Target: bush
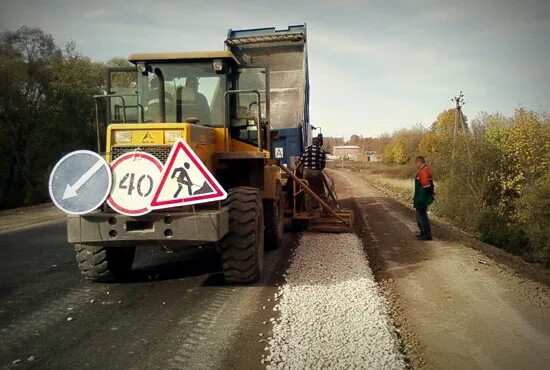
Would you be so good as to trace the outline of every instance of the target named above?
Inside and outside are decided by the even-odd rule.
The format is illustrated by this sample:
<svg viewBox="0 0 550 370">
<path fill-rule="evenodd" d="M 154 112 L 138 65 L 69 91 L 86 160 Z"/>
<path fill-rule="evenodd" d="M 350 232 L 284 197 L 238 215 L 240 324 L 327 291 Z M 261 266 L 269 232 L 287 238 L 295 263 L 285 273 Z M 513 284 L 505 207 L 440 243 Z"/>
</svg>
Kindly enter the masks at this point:
<svg viewBox="0 0 550 370">
<path fill-rule="evenodd" d="M 464 184 L 457 174 L 442 181 L 436 182 L 435 196 L 435 200 L 433 205 L 433 209 L 436 214 L 448 219 L 455 225 L 470 232 L 475 232 L 481 215 L 481 206 L 478 199 L 473 196 L 471 192 L 464 191 Z M 437 176 L 437 171 L 434 175 Z"/>
<path fill-rule="evenodd" d="M 529 256 L 535 261 L 543 263 L 546 266 L 550 266 L 550 173 L 546 174 L 532 183 L 521 198 L 517 200 L 516 207 L 518 211 L 517 215 L 520 221 L 524 226 L 529 243 Z"/>
<path fill-rule="evenodd" d="M 516 224 L 510 223 L 506 217 L 494 209 L 486 209 L 482 214 L 480 218 L 478 230 L 480 235 L 480 240 L 487 243 L 497 246 L 513 254 L 520 255 L 529 259 L 529 254 L 525 253 L 529 244 L 529 240 L 525 231 L 522 227 Z"/>
</svg>

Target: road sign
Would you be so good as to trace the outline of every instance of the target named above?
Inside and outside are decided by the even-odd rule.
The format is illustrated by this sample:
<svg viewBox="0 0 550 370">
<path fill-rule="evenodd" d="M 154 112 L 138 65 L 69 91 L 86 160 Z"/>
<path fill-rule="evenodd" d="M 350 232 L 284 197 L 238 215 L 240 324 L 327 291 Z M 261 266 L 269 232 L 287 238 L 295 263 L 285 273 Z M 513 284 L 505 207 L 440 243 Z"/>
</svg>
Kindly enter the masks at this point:
<svg viewBox="0 0 550 370">
<path fill-rule="evenodd" d="M 202 203 L 225 199 L 228 195 L 225 191 L 190 147 L 185 141 L 179 139 L 173 146 L 162 172 L 161 176 L 161 180 L 156 190 L 150 205 L 150 209 L 158 209 Z"/>
<path fill-rule="evenodd" d="M 49 181 L 49 190 L 50 196 L 54 204 L 63 211 L 69 214 L 79 215 L 88 213 L 96 209 L 103 204 L 107 197 L 111 188 L 112 178 L 109 166 L 103 158 L 97 153 L 85 150 L 79 150 L 70 153 L 60 159 L 52 170 Z"/>
<path fill-rule="evenodd" d="M 162 162 L 154 156 L 148 153 L 142 152 L 128 152 L 119 157 L 111 163 L 111 167 L 113 179 L 113 185 L 107 202 L 109 206 L 119 213 L 130 216 L 137 216 L 145 214 L 151 210 L 148 207 L 154 194 L 154 190 L 158 186 L 162 169 Z"/>
<path fill-rule="evenodd" d="M 278 159 L 282 159 L 284 156 L 284 148 L 282 147 L 276 147 L 275 150 L 275 158 Z"/>
</svg>

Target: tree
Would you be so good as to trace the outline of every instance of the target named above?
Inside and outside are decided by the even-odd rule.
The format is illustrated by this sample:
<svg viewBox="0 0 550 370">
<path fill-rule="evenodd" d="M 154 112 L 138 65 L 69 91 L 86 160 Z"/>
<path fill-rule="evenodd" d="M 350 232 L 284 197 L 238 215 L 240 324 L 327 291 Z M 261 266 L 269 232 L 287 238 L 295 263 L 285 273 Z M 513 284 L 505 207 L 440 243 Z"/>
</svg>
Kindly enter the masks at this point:
<svg viewBox="0 0 550 370">
<path fill-rule="evenodd" d="M 351 136 L 347 143 L 349 145 L 360 145 L 361 139 L 361 137 L 355 134 Z"/>
<path fill-rule="evenodd" d="M 419 147 L 425 130 L 421 126 L 416 126 L 410 129 L 403 129 L 398 131 L 393 134 L 389 143 L 385 147 L 383 152 L 384 154 L 384 160 L 387 162 L 394 162 L 400 164 L 405 164 L 418 153 Z"/>
<path fill-rule="evenodd" d="M 126 88 L 131 87 L 136 88 L 137 86 L 136 73 L 114 73 L 111 79 L 112 87 Z M 105 67 L 125 67 L 134 68 L 136 67 L 126 59 L 116 57 L 118 58 L 112 58 L 105 63 Z"/>
<path fill-rule="evenodd" d="M 394 162 L 398 164 L 404 164 L 408 162 L 411 156 L 407 152 L 406 143 L 407 145 L 406 135 L 406 131 L 403 130 L 395 134 L 390 144 L 385 147 L 384 154 L 384 160 L 387 162 Z"/>
<path fill-rule="evenodd" d="M 0 84 L 3 88 L 0 93 L 0 153 L 5 160 L 0 163 L 0 208 L 13 207 L 25 204 L 32 204 L 47 200 L 47 182 L 50 170 L 62 154 L 75 149 L 93 148 L 95 136 L 94 124 L 95 116 L 92 95 L 99 93 L 103 83 L 102 65 L 80 55 L 71 41 L 62 52 L 55 44 L 53 38 L 37 28 L 21 27 L 18 31 L 0 33 Z"/>
<path fill-rule="evenodd" d="M 438 115 L 436 121 L 432 125 L 432 130 L 436 132 L 437 134 L 446 136 L 453 137 L 457 113 L 455 108 L 449 109 L 442 112 Z M 457 123 L 457 132 L 462 132 L 464 131 L 460 123 Z M 467 118 L 464 114 L 464 121 L 466 129 L 468 129 L 467 122 Z"/>
<path fill-rule="evenodd" d="M 32 188 L 33 181 L 35 174 L 30 171 L 29 161 L 30 153 L 33 149 L 29 144 L 29 139 L 38 126 L 47 119 L 47 106 L 46 102 L 49 91 L 53 65 L 61 56 L 61 52 L 54 43 L 53 38 L 37 28 L 31 28 L 24 26 L 14 32 L 5 32 L 0 35 L 0 85 L 4 87 L 0 93 L 0 130 L 8 146 L 3 148 L 8 158 L 13 157 L 14 161 L 8 164 L 6 175 L 3 179 L 4 201 L 9 204 L 15 200 L 27 195 L 23 189 Z"/>
<path fill-rule="evenodd" d="M 536 180 L 543 174 L 550 171 L 550 125 L 544 116 L 531 111 L 519 108 L 512 119 L 506 119 L 501 115 L 488 116 L 487 140 L 495 147 L 499 154 L 499 169 L 491 173 L 491 177 L 498 185 L 500 194 L 498 207 L 503 212 L 514 214 L 513 202 L 523 194 L 526 187 Z"/>
<path fill-rule="evenodd" d="M 432 131 L 431 131 L 424 134 L 421 139 L 419 145 L 419 153 L 425 155 L 429 155 L 433 154 L 440 153 L 442 148 L 442 144 L 444 140 L 441 136 Z"/>
</svg>

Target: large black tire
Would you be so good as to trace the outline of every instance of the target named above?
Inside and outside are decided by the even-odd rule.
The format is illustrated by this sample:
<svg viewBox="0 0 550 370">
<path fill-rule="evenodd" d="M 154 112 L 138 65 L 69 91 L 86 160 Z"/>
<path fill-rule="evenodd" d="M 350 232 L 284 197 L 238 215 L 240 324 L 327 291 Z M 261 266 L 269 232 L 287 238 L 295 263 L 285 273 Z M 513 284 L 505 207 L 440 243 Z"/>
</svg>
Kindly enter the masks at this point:
<svg viewBox="0 0 550 370">
<path fill-rule="evenodd" d="M 87 279 L 99 282 L 112 282 L 125 280 L 128 276 L 132 266 L 135 255 L 135 247 L 108 247 L 93 246 L 82 244 L 75 244 L 76 258 L 81 274 Z"/>
<path fill-rule="evenodd" d="M 282 244 L 284 229 L 284 203 L 282 187 L 280 183 L 277 183 L 276 194 L 277 200 L 268 199 L 264 200 L 263 204 L 264 208 L 264 213 L 265 233 L 264 237 L 266 249 L 273 250 L 279 248 Z"/>
<path fill-rule="evenodd" d="M 258 189 L 247 187 L 237 187 L 230 190 L 224 203 L 229 209 L 229 232 L 223 239 L 221 243 L 224 279 L 230 283 L 254 283 L 260 279 L 263 267 L 264 239 L 264 225 L 262 199 Z"/>
</svg>

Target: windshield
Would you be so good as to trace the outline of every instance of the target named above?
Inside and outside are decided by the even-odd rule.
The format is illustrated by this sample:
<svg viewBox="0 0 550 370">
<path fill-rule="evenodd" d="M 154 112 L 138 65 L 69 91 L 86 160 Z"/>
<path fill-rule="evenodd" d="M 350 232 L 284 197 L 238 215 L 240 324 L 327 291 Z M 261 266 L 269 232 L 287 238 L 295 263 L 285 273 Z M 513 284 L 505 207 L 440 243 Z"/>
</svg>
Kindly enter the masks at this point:
<svg viewBox="0 0 550 370">
<path fill-rule="evenodd" d="M 224 74 L 216 74 L 210 61 L 201 63 L 161 64 L 148 64 L 146 73 L 139 73 L 138 86 L 139 100 L 144 108 L 143 122 L 162 122 L 161 112 L 162 108 L 159 103 L 161 84 L 164 84 L 165 98 L 164 97 L 166 122 L 197 122 L 201 125 L 223 127 L 224 122 L 223 99 L 226 88 L 226 78 Z"/>
</svg>

